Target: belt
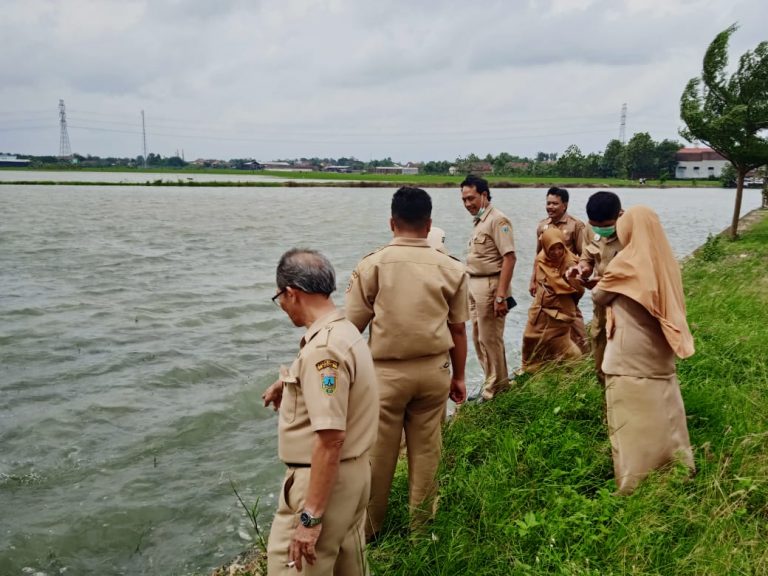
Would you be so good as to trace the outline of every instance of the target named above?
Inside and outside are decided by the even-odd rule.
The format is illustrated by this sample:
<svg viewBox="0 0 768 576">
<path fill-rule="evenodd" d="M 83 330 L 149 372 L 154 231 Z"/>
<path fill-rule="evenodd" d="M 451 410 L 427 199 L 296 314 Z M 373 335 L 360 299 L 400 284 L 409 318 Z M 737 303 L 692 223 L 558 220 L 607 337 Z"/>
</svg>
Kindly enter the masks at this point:
<svg viewBox="0 0 768 576">
<path fill-rule="evenodd" d="M 290 468 L 310 468 L 312 464 L 302 463 L 290 463 L 286 462 L 285 465 Z"/>
<path fill-rule="evenodd" d="M 482 278 L 483 277 L 491 277 L 500 275 L 500 272 L 494 272 L 496 273 L 482 274 L 475 274 L 469 273 L 469 276 L 474 278 L 478 277 Z"/>
</svg>

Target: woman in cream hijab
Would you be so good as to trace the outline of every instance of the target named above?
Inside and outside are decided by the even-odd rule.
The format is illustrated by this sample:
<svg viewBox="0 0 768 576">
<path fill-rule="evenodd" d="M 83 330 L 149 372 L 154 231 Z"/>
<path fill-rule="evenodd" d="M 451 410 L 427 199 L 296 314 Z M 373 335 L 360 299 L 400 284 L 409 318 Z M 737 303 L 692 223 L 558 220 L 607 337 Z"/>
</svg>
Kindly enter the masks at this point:
<svg viewBox="0 0 768 576">
<path fill-rule="evenodd" d="M 523 335 L 522 358 L 522 370 L 528 372 L 534 371 L 547 361 L 578 358 L 582 355 L 582 351 L 571 338 L 571 327 L 576 318 L 576 305 L 584 290 L 577 280 L 566 279 L 565 271 L 578 263 L 578 257 L 565 248 L 565 239 L 562 232 L 554 227 L 549 227 L 542 233 L 541 240 L 542 249 L 536 257 L 536 266 L 535 275 L 536 289 L 534 300 L 529 310 L 528 321 Z"/>
<path fill-rule="evenodd" d="M 686 358 L 694 353 L 693 339 L 688 328 L 680 269 L 656 213 L 647 207 L 636 206 L 629 209 L 617 220 L 617 237 L 624 247 L 610 263 L 593 293 L 594 302 L 607 306 L 607 343 L 602 368 L 606 375 L 606 393 L 607 415 L 616 482 L 620 493 L 630 494 L 649 472 L 678 459 L 693 470 L 694 466 L 687 427 L 685 411 L 676 374 L 675 357 Z"/>
</svg>

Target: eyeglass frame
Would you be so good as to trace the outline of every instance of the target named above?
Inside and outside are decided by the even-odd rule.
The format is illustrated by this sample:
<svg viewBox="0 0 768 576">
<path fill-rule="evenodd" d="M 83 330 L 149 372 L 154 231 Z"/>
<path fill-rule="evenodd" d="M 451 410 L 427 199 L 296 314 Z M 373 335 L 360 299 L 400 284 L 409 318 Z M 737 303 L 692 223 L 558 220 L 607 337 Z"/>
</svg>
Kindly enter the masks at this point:
<svg viewBox="0 0 768 576">
<path fill-rule="evenodd" d="M 280 304 L 277 299 L 287 291 L 288 286 L 286 286 L 275 294 L 271 299 L 271 300 L 276 306 L 280 307 Z"/>
</svg>

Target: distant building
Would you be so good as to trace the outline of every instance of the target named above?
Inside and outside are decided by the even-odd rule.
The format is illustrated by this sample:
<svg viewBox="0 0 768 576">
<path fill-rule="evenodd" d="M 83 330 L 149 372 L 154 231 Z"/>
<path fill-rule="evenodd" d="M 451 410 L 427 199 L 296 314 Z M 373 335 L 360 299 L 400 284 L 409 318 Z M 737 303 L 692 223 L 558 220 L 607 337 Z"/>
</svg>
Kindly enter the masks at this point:
<svg viewBox="0 0 768 576">
<path fill-rule="evenodd" d="M 26 167 L 30 165 L 30 160 L 26 159 L 21 159 L 13 155 L 0 155 L 0 168 L 7 167 Z"/>
<path fill-rule="evenodd" d="M 703 147 L 701 148 L 682 148 L 676 153 L 675 158 L 677 162 L 675 177 L 679 179 L 706 179 L 710 177 L 717 178 L 720 176 L 724 168 L 729 162 L 721 155 L 710 148 Z"/>
<path fill-rule="evenodd" d="M 418 166 L 414 165 L 400 166 L 402 165 L 395 165 L 386 167 L 382 166 L 371 169 L 371 173 L 384 174 L 397 174 L 416 175 L 420 172 Z"/>
<path fill-rule="evenodd" d="M 338 173 L 351 173 L 352 169 L 348 166 L 340 165 L 330 165 L 328 166 L 324 166 L 322 169 L 323 172 Z"/>
<path fill-rule="evenodd" d="M 291 163 L 282 161 L 270 161 L 266 162 L 261 162 L 261 164 L 265 170 L 280 171 L 291 171 L 293 167 L 292 167 Z"/>
</svg>

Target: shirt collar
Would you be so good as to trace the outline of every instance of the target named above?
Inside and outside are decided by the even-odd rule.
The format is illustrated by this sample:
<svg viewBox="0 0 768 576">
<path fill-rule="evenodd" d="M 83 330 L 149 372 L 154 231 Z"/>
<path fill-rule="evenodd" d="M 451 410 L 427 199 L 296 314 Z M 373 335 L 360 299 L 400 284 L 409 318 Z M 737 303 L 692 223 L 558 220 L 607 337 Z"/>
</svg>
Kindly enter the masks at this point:
<svg viewBox="0 0 768 576">
<path fill-rule="evenodd" d="M 548 219 L 550 224 L 560 224 L 567 223 L 570 215 L 566 212 L 565 212 L 560 219 L 556 222 L 555 223 L 550 216 Z"/>
<path fill-rule="evenodd" d="M 483 222 L 486 220 L 493 209 L 493 206 L 490 204 L 488 204 L 484 212 L 480 217 L 476 216 L 474 218 L 474 223 L 475 225 L 482 221 Z"/>
<path fill-rule="evenodd" d="M 328 324 L 335 321 L 341 320 L 345 318 L 344 312 L 338 308 L 317 319 L 309 326 L 301 340 L 300 347 L 302 347 L 307 343 L 324 327 Z"/>
<path fill-rule="evenodd" d="M 431 247 L 427 239 L 428 238 L 394 237 L 392 241 L 388 244 L 391 246 L 401 246 L 424 247 Z"/>
</svg>

